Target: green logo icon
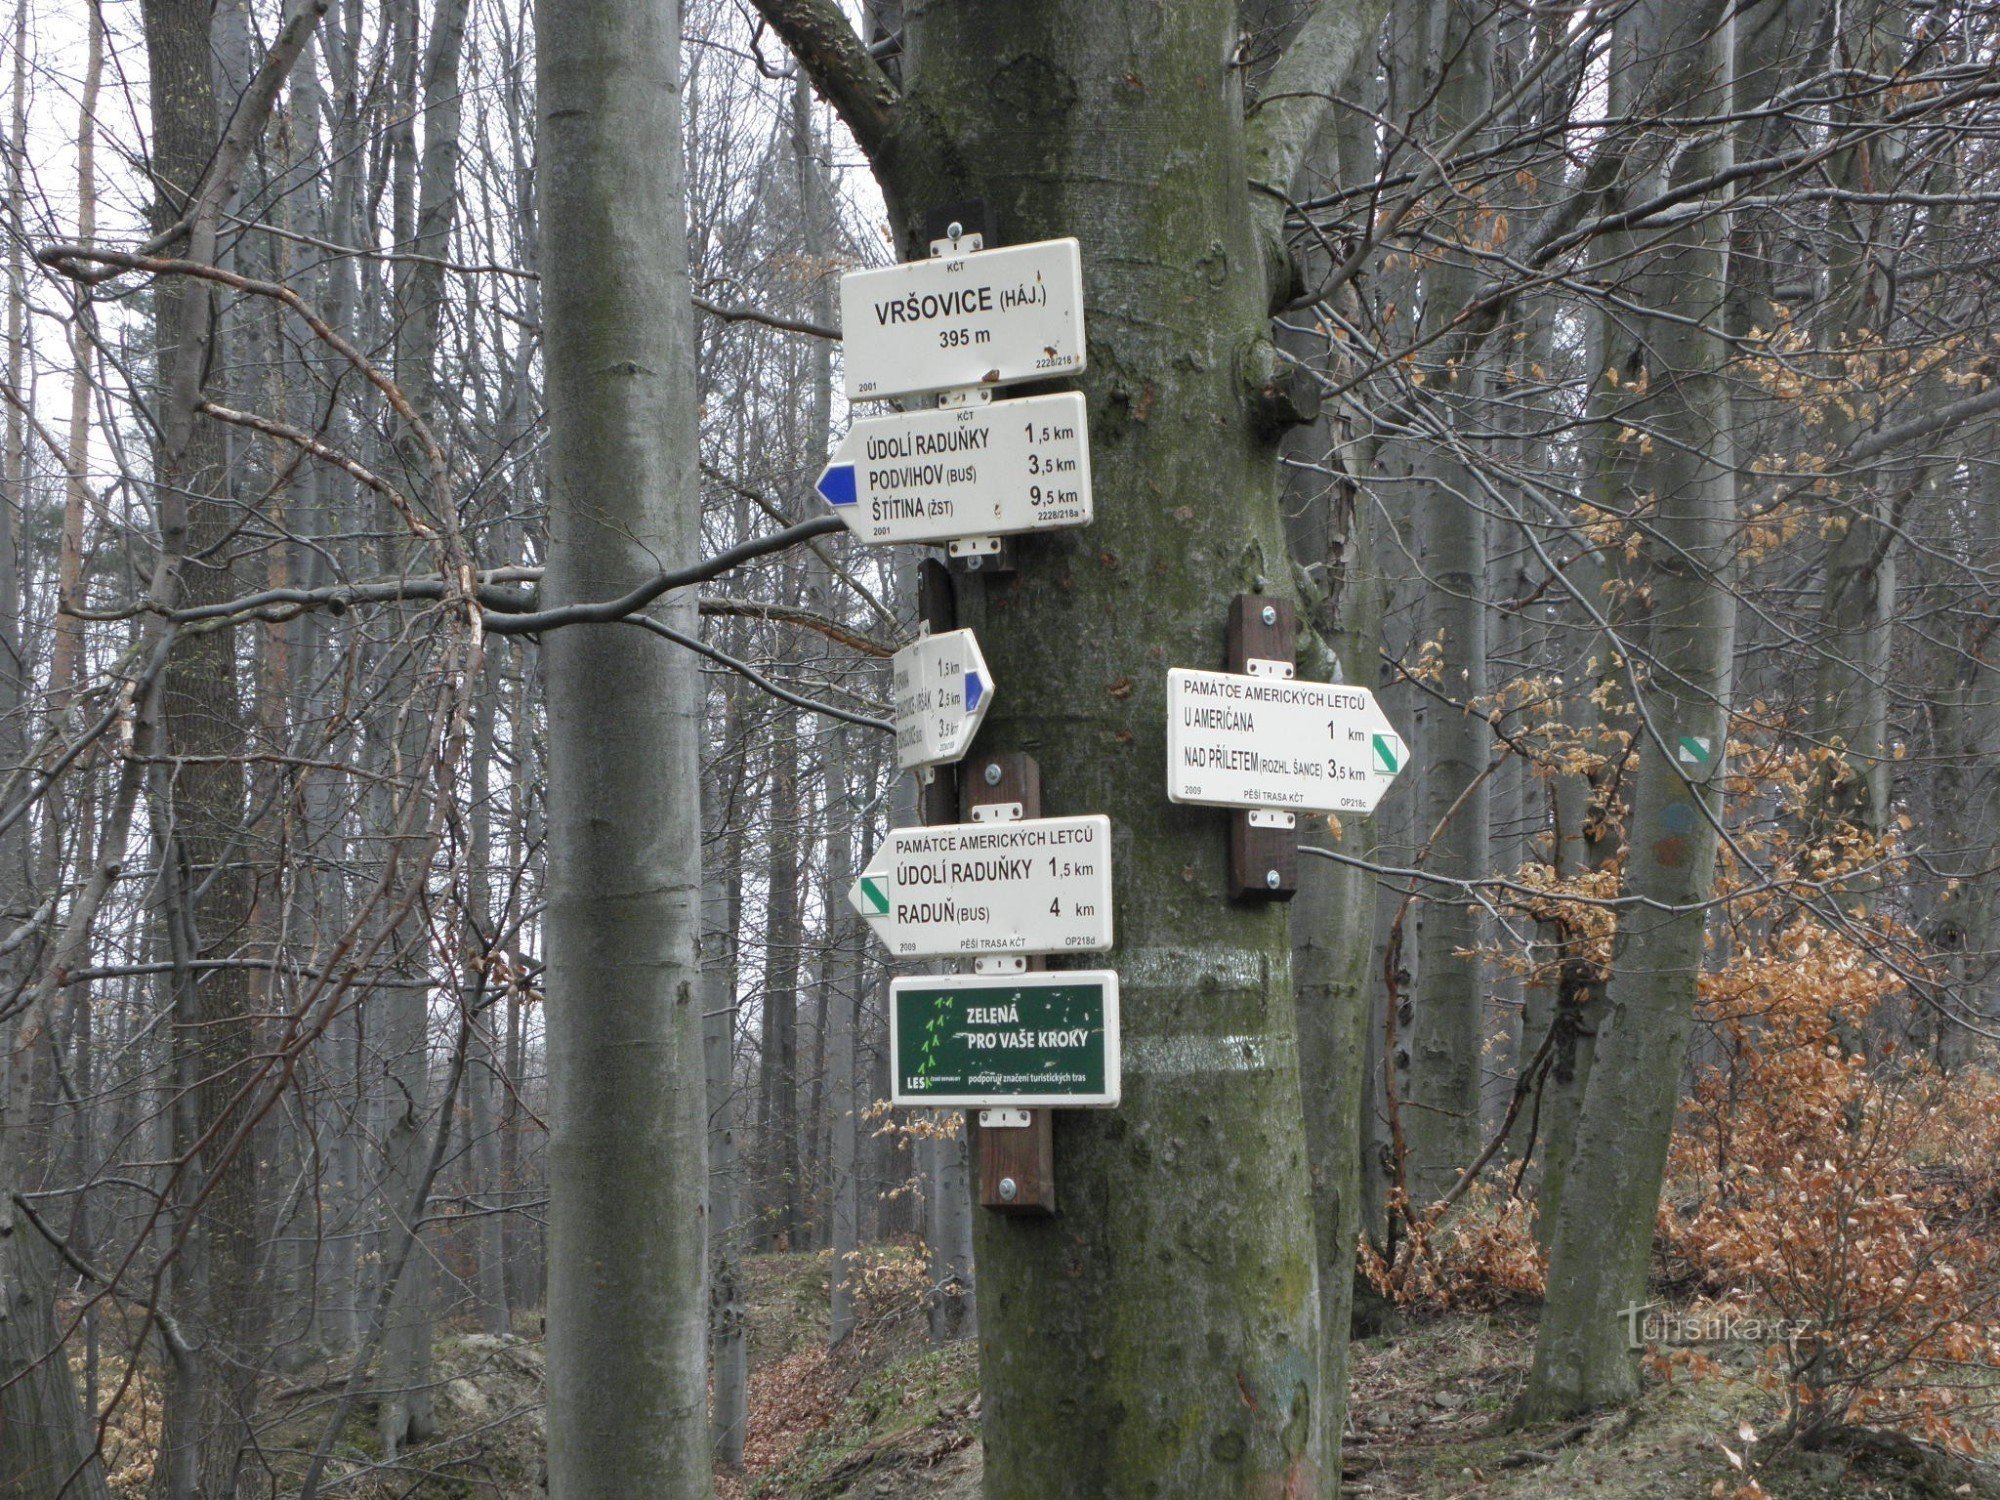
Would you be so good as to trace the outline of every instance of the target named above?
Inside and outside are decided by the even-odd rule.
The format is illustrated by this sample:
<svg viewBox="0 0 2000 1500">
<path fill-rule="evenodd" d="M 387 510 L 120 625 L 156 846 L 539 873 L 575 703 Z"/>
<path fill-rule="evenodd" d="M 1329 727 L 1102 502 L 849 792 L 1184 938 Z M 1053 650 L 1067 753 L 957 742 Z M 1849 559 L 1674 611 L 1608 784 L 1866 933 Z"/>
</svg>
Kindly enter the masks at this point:
<svg viewBox="0 0 2000 1500">
<path fill-rule="evenodd" d="M 1392 775 L 1400 771 L 1399 744 L 1393 737 L 1377 734 L 1371 737 L 1378 773 Z"/>
<path fill-rule="evenodd" d="M 1678 757 L 1683 764 L 1702 766 L 1708 764 L 1712 756 L 1712 743 L 1708 738 L 1684 735 L 1678 740 Z"/>
<path fill-rule="evenodd" d="M 885 882 L 878 877 L 862 876 L 858 882 L 864 900 L 874 915 L 887 915 L 890 909 L 890 905 Z"/>
</svg>

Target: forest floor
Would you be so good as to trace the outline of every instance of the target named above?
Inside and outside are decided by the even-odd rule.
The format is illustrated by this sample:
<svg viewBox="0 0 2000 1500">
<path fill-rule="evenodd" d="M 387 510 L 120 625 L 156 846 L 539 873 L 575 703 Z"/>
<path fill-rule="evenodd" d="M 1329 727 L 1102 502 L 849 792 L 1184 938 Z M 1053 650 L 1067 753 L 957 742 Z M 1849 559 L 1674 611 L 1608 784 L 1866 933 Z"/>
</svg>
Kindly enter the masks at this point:
<svg viewBox="0 0 2000 1500">
<path fill-rule="evenodd" d="M 1532 1359 L 1534 1311 L 1513 1309 L 1409 1321 L 1354 1345 L 1352 1420 L 1343 1452 L 1343 1494 L 1375 1500 L 1529 1500 L 1533 1497 L 1588 1497 L 1592 1500 L 1959 1500 L 2000 1500 L 2000 1470 L 1885 1435 L 1865 1435 L 1843 1452 L 1772 1452 L 1773 1398 L 1747 1379 L 1727 1373 L 1652 1382 L 1636 1406 L 1589 1421 L 1513 1431 L 1503 1419 Z M 980 1500 L 978 1353 L 970 1341 L 933 1348 L 922 1302 L 925 1277 L 909 1251 L 870 1251 L 855 1334 L 827 1352 L 827 1254 L 753 1256 L 746 1265 L 751 1416 L 742 1471 L 717 1474 L 718 1500 Z M 439 1437 L 414 1488 L 408 1467 L 380 1465 L 366 1399 L 350 1413 L 328 1471 L 345 1496 L 382 1497 L 543 1497 L 540 1320 L 527 1317 L 517 1339 L 448 1331 L 437 1344 Z M 336 1400 L 331 1369 L 273 1394 L 278 1407 L 292 1406 L 267 1454 L 280 1474 L 303 1466 Z M 144 1494 L 146 1432 L 129 1432 L 112 1486 L 121 1497 Z"/>
<path fill-rule="evenodd" d="M 2000 1467 L 1970 1463 L 1894 1437 L 1868 1434 L 1844 1452 L 1772 1452 L 1773 1398 L 1749 1380 L 1728 1374 L 1655 1381 L 1633 1408 L 1592 1421 L 1513 1430 L 1503 1420 L 1531 1362 L 1535 1321 L 1532 1308 L 1411 1321 L 1355 1345 L 1352 1422 L 1343 1453 L 1343 1494 L 1378 1500 L 1554 1500 L 1687 1500 L 1757 1493 L 1740 1487 L 1752 1476 L 1772 1500 L 2000 1500 Z M 977 1352 L 969 1342 L 931 1349 L 920 1305 L 895 1293 L 880 1299 L 856 1336 L 831 1356 L 824 1352 L 826 1258 L 801 1256 L 761 1258 L 751 1264 L 752 1414 L 744 1474 L 718 1476 L 725 1500 L 979 1500 Z M 902 1293 L 908 1280 L 885 1276 Z"/>
</svg>

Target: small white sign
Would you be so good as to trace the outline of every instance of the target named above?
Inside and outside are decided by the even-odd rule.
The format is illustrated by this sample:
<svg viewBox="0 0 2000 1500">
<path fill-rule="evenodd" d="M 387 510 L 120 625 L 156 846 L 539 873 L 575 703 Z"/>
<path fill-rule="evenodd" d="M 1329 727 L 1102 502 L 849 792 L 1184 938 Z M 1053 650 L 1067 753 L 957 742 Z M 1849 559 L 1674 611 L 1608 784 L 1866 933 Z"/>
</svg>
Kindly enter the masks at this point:
<svg viewBox="0 0 2000 1500">
<path fill-rule="evenodd" d="M 849 400 L 872 400 L 961 388 L 1064 378 L 1086 368 L 1080 242 L 1068 237 L 844 274 L 841 285 L 844 379 Z"/>
<path fill-rule="evenodd" d="M 893 829 L 849 892 L 849 902 L 897 958 L 1101 951 L 1113 945 L 1110 819 L 1101 815 Z"/>
<path fill-rule="evenodd" d="M 991 702 L 993 681 L 973 632 L 968 628 L 926 636 L 896 652 L 892 660 L 892 688 L 898 762 L 903 769 L 951 764 L 963 758 Z"/>
<path fill-rule="evenodd" d="M 1372 813 L 1407 760 L 1408 751 L 1369 691 L 1359 687 L 1177 668 L 1168 671 L 1168 794 L 1171 802 L 1300 812 Z"/>
<path fill-rule="evenodd" d="M 985 405 L 926 410 L 858 420 L 849 428 L 817 482 L 817 490 L 857 537 L 868 543 L 937 542 L 975 536 L 997 536 L 1087 524 L 1092 518 L 1092 496 L 1084 397 L 1067 392 Z"/>
</svg>

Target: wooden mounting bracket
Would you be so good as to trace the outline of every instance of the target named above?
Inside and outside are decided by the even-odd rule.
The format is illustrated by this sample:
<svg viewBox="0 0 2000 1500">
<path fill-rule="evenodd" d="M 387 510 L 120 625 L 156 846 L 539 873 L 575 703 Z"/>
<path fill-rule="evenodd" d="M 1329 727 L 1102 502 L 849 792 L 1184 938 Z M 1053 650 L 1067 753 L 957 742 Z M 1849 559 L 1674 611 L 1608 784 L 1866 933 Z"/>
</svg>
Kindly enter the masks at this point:
<svg viewBox="0 0 2000 1500">
<path fill-rule="evenodd" d="M 977 1110 L 968 1110 L 968 1127 L 978 1164 L 978 1206 L 1014 1216 L 1049 1216 L 1056 1210 L 1052 1136 L 1052 1111 L 1044 1108 L 1009 1113 L 1026 1115 L 1026 1125 L 979 1126 Z M 970 755 L 961 765 L 962 820 L 977 821 L 975 808 L 1018 805 L 1020 818 L 1040 817 L 1042 811 L 1040 769 L 1032 756 L 1018 752 Z M 1033 955 L 1025 960 L 1025 971 L 1045 970 L 1046 960 Z"/>
<path fill-rule="evenodd" d="M 1294 821 L 1291 827 L 1267 826 L 1280 820 L 1247 811 L 1230 812 L 1229 890 L 1232 898 L 1241 901 L 1291 901 L 1298 888 L 1298 833 Z M 1232 601 L 1227 620 L 1225 669 L 1236 674 L 1256 671 L 1255 664 L 1281 664 L 1287 675 L 1297 653 L 1297 616 L 1290 600 L 1257 594 L 1240 594 Z"/>
</svg>

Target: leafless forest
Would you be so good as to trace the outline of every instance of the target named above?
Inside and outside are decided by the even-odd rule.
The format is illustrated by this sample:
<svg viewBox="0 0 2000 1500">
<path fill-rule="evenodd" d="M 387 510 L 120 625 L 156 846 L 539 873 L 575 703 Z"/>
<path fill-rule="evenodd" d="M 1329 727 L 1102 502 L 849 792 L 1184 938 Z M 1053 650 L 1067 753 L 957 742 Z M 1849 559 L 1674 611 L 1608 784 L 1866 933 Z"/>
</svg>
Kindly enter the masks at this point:
<svg viewBox="0 0 2000 1500">
<path fill-rule="evenodd" d="M 738 1483 L 753 1412 L 745 1268 L 816 1255 L 836 1347 L 899 1267 L 927 1342 L 977 1340 L 988 1496 L 1336 1495 L 1356 1321 L 1540 1307 L 1511 1418 L 1556 1423 L 1712 1370 L 1626 1335 L 1636 1303 L 1789 1320 L 1739 1371 L 1771 1448 L 1868 1427 L 1977 1457 L 2000 1439 L 2000 1179 L 2000 12 L 1982 0 L 1018 0 L 295 0 L 0 3 L 6 305 L 0 395 L 0 1496 L 220 1500 L 269 1495 L 701 1496 Z M 955 780 L 897 771 L 888 663 L 945 593 L 995 664 L 997 697 L 975 752 L 1031 751 L 1050 812 L 1111 816 L 1127 1081 L 1117 1110 L 1057 1113 L 1052 1219 L 978 1208 L 979 1142 L 956 1112 L 891 1108 L 885 952 L 847 895 L 889 828 L 958 820 Z M 927 256 L 926 215 L 969 198 L 988 204 L 1000 244 L 1078 238 L 1091 342 L 1086 397 L 1097 520 L 1019 539 L 999 572 L 851 536 L 813 486 L 855 416 L 841 385 L 840 275 Z M 1372 688 L 1411 754 L 1374 817 L 1302 816 L 1290 901 L 1231 899 L 1226 812 L 1168 804 L 1162 784 L 1165 669 L 1218 667 L 1235 594 L 1296 605 L 1299 678 Z M 468 1348 L 525 1363 L 506 1399 L 453 1397 Z M 1785 1493 L 1741 1462 L 1713 1493 Z"/>
</svg>

